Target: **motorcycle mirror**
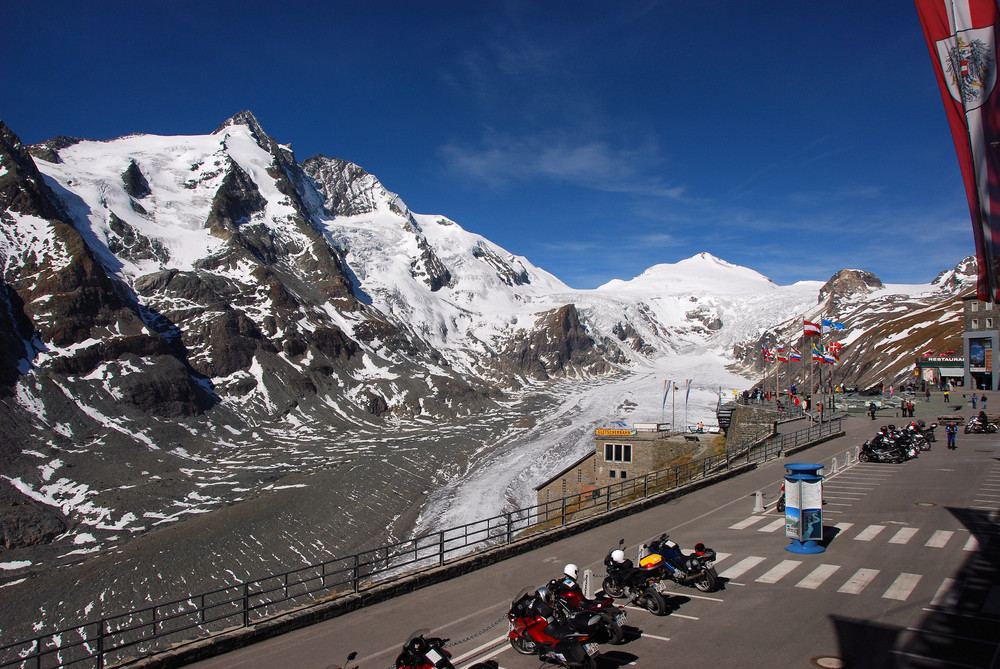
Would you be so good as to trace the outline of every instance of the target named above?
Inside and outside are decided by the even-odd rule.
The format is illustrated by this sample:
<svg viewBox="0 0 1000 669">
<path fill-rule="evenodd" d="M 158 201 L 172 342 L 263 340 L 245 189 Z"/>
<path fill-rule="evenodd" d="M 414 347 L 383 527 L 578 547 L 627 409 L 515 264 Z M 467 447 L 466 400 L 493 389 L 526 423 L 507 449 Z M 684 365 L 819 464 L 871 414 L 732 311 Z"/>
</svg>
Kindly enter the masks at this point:
<svg viewBox="0 0 1000 669">
<path fill-rule="evenodd" d="M 625 542 L 623 538 L 619 540 L 618 544 L 620 548 L 624 546 Z"/>
</svg>

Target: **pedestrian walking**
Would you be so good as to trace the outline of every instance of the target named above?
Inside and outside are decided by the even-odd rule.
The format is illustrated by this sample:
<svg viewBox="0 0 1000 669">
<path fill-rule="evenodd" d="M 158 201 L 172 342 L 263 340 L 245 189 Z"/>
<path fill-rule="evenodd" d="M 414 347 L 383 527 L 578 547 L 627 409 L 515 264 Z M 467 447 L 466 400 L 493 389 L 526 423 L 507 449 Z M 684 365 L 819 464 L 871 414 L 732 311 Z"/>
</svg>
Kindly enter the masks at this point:
<svg viewBox="0 0 1000 669">
<path fill-rule="evenodd" d="M 986 407 L 987 399 L 987 397 L 984 393 L 980 398 L 980 408 L 985 411 Z"/>
<path fill-rule="evenodd" d="M 947 443 L 947 448 L 951 450 L 955 450 L 957 448 L 956 443 L 956 437 L 958 430 L 956 423 L 953 421 L 946 427 Z"/>
<path fill-rule="evenodd" d="M 943 393 L 944 401 L 946 403 L 950 403 L 949 394 L 949 390 L 946 388 Z"/>
<path fill-rule="evenodd" d="M 929 388 L 928 387 L 925 391 L 925 400 L 928 404 L 930 401 L 931 393 Z"/>
<path fill-rule="evenodd" d="M 869 407 L 869 411 L 871 418 L 872 421 L 874 421 L 877 408 L 877 407 L 874 401 L 871 401 Z"/>
<path fill-rule="evenodd" d="M 976 394 L 972 394 L 971 400 L 972 408 L 975 409 L 977 408 L 977 404 L 978 398 Z"/>
</svg>

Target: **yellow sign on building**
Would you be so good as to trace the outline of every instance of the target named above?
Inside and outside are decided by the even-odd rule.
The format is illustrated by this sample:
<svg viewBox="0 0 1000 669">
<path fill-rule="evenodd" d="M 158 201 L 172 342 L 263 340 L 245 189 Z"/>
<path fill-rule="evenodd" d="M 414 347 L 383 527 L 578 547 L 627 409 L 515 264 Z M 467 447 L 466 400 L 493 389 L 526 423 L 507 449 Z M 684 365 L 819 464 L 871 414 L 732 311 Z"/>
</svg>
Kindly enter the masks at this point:
<svg viewBox="0 0 1000 669">
<path fill-rule="evenodd" d="M 613 436 L 626 437 L 635 435 L 635 430 L 625 429 L 597 429 L 595 432 L 596 436 Z"/>
</svg>

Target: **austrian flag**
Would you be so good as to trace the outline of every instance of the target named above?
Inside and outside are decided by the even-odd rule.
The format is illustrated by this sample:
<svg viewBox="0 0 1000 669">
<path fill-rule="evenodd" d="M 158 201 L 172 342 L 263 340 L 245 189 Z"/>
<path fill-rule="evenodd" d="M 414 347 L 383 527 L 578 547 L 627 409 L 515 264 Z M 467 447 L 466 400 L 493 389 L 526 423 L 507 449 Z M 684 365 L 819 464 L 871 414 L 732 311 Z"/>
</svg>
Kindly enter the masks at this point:
<svg viewBox="0 0 1000 669">
<path fill-rule="evenodd" d="M 820 325 L 806 320 L 803 321 L 804 329 L 804 336 L 817 336 L 821 335 L 821 329 Z"/>
</svg>

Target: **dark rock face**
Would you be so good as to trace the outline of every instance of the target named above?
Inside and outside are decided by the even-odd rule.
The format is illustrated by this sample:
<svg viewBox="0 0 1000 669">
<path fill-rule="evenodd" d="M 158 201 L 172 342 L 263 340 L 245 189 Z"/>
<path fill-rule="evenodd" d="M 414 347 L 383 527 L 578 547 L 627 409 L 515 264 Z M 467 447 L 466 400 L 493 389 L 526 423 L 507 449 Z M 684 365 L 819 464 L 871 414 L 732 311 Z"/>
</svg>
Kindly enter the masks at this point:
<svg viewBox="0 0 1000 669">
<path fill-rule="evenodd" d="M 504 356 L 519 370 L 531 378 L 542 380 L 574 373 L 605 373 L 610 367 L 594 341 L 581 324 L 576 306 L 570 304 L 541 315 L 534 330 L 516 339 Z"/>
<path fill-rule="evenodd" d="M 880 279 L 872 273 L 866 271 L 849 269 L 839 271 L 820 289 L 818 301 L 822 302 L 828 299 L 837 302 L 844 298 L 859 294 L 865 294 L 884 287 Z"/>
<path fill-rule="evenodd" d="M 122 176 L 122 180 L 124 184 L 125 190 L 132 198 L 138 199 L 142 199 L 151 194 L 151 189 L 148 182 L 137 164 L 132 160 Z"/>
<path fill-rule="evenodd" d="M 475 257 L 485 261 L 495 269 L 498 277 L 510 286 L 530 284 L 530 280 L 524 268 L 516 269 L 502 259 L 489 248 L 483 245 L 477 245 L 473 251 Z"/>
<path fill-rule="evenodd" d="M 0 549 L 10 550 L 49 543 L 56 537 L 64 533 L 68 529 L 64 518 L 50 507 L 44 506 L 26 497 L 10 486 L 4 485 L 0 487 Z"/>
</svg>

